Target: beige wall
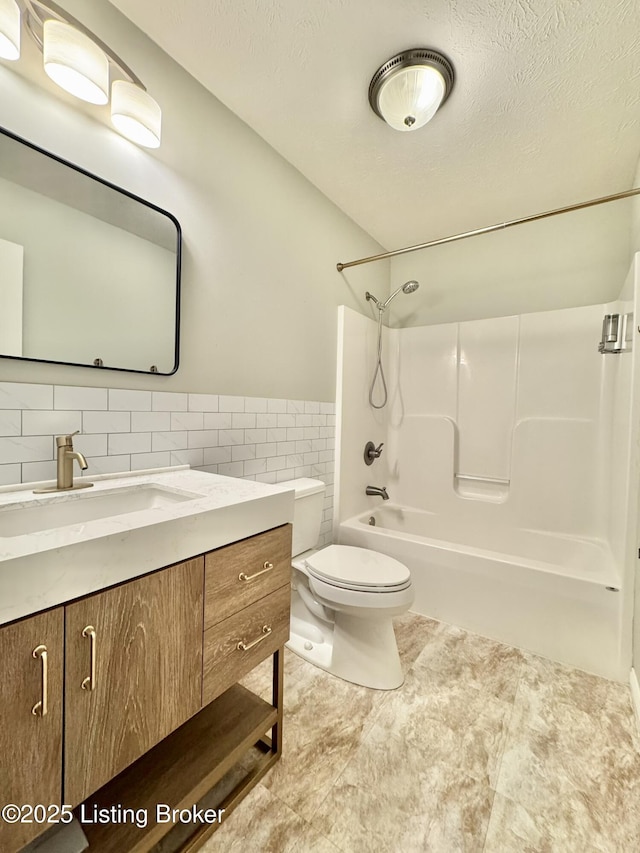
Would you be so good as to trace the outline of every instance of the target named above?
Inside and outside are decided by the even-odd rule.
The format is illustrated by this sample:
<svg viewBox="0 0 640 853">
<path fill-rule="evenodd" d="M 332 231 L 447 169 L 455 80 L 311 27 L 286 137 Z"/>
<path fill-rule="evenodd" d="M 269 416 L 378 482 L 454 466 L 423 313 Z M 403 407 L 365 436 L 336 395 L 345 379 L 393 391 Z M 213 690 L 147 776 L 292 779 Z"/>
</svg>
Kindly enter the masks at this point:
<svg viewBox="0 0 640 853">
<path fill-rule="evenodd" d="M 388 264 L 377 264 L 340 275 L 335 262 L 377 252 L 381 248 L 260 138 L 105 1 L 64 0 L 63 5 L 105 41 L 139 74 L 163 108 L 163 145 L 152 154 L 127 142 L 109 128 L 107 111 L 84 106 L 52 86 L 38 67 L 41 60 L 25 36 L 24 56 L 16 67 L 0 64 L 0 88 L 3 94 L 3 127 L 172 212 L 180 220 L 184 235 L 181 366 L 176 376 L 165 378 L 0 360 L 0 380 L 145 388 L 298 399 L 334 400 L 335 388 L 336 307 L 343 303 L 364 312 L 364 290 L 385 294 L 388 290 Z"/>
<path fill-rule="evenodd" d="M 500 317 L 610 302 L 616 299 L 625 281 L 631 258 L 631 240 L 632 200 L 623 200 L 474 237 L 394 258 L 391 263 L 391 286 L 395 288 L 407 279 L 417 279 L 421 286 L 415 297 L 397 298 L 392 305 L 390 326 L 417 326 Z M 426 234 L 424 240 L 440 238 L 446 234 Z M 494 224 L 486 221 L 477 223 L 478 228 Z"/>
</svg>

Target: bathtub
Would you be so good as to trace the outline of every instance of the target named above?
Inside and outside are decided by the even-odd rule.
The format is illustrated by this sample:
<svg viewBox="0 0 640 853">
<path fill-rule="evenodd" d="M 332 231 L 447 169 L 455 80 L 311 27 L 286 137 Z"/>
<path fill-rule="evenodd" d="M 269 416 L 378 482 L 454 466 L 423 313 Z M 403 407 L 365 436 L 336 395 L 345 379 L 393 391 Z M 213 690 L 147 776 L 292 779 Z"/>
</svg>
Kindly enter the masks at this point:
<svg viewBox="0 0 640 853">
<path fill-rule="evenodd" d="M 415 612 L 608 678 L 624 681 L 627 676 L 621 656 L 622 600 L 618 570 L 608 545 L 602 541 L 554 534 L 530 529 L 502 529 L 465 525 L 437 514 L 395 505 L 387 505 L 339 524 L 338 542 L 367 548 L 392 556 L 409 566 L 415 591 Z"/>
</svg>

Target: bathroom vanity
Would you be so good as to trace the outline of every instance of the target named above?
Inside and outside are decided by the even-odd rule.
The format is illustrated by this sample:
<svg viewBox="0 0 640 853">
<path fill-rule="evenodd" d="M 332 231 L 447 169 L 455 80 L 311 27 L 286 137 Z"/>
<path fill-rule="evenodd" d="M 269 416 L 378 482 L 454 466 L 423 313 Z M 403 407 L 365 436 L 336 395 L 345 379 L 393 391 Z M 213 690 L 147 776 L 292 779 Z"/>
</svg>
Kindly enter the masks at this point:
<svg viewBox="0 0 640 853">
<path fill-rule="evenodd" d="M 175 826 L 171 821 L 157 822 L 157 804 L 185 810 L 195 805 L 257 743 L 264 756 L 220 804 L 226 816 L 280 755 L 282 716 L 282 649 L 289 635 L 292 493 L 281 488 L 184 470 L 101 480 L 90 491 L 43 497 L 26 490 L 0 493 L 0 752 L 5 757 L 0 781 L 0 805 L 48 806 L 47 818 L 67 820 L 72 809 L 81 822 L 92 851 L 148 851 Z M 0 823 L 0 850 L 14 853 L 50 826 L 27 807 L 22 814 L 34 822 Z M 237 683 L 240 679 L 268 656 L 273 656 L 273 696 L 270 704 Z M 100 809 L 143 809 L 148 823 L 143 829 L 131 821 L 90 822 Z M 195 822 L 192 835 L 181 849 L 195 849 L 218 825 Z M 42 529 L 45 518 L 53 518 L 60 526 Z"/>
</svg>

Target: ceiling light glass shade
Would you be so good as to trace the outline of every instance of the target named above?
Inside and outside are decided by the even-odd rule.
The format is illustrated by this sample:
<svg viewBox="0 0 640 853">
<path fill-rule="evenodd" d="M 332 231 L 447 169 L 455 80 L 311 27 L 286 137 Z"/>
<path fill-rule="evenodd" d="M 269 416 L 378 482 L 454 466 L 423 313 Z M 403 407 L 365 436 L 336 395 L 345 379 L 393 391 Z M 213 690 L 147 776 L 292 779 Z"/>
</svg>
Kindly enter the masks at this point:
<svg viewBox="0 0 640 853">
<path fill-rule="evenodd" d="M 19 59 L 20 53 L 20 10 L 15 0 L 0 0 L 0 58 L 10 60 L 15 60 Z"/>
<path fill-rule="evenodd" d="M 44 22 L 43 33 L 44 70 L 56 84 L 76 97 L 93 104 L 104 104 L 108 103 L 109 79 L 109 63 L 106 55 L 90 38 L 69 24 L 59 21 L 50 19 Z"/>
<path fill-rule="evenodd" d="M 394 129 L 402 131 L 415 130 L 425 125 L 435 114 L 443 99 L 445 91 L 445 83 L 441 74 L 435 68 L 414 66 L 399 71 L 382 84 L 378 97 L 379 108 L 385 121 Z"/>
<path fill-rule="evenodd" d="M 372 109 L 393 128 L 400 131 L 409 131 L 418 129 L 431 120 L 450 92 L 453 84 L 453 68 L 448 60 L 440 54 L 429 49 L 413 49 L 397 55 L 380 67 L 372 79 L 369 89 L 369 99 Z"/>
<path fill-rule="evenodd" d="M 160 106 L 148 93 L 138 86 L 127 81 L 117 80 L 112 85 L 112 96 L 111 115 L 113 124 L 120 133 L 132 141 L 144 147 L 155 148 L 160 147 L 161 135 L 161 122 L 162 116 Z"/>
</svg>

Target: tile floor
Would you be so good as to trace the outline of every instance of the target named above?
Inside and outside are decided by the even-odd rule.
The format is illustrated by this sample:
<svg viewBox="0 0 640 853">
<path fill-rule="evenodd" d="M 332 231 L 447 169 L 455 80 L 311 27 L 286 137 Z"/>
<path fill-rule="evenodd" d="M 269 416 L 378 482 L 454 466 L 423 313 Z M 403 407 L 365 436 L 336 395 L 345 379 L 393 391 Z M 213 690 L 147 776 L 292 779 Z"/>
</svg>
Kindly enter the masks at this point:
<svg viewBox="0 0 640 853">
<path fill-rule="evenodd" d="M 398 619 L 396 630 L 406 673 L 405 684 L 396 691 L 380 692 L 348 684 L 309 665 L 288 651 L 285 657 L 285 712 L 283 757 L 204 847 L 204 853 L 338 853 L 387 853 L 456 853 L 460 851 L 495 853 L 637 853 L 640 849 L 640 746 L 627 688 L 411 613 Z M 244 683 L 268 698 L 270 671 L 261 666 Z"/>
</svg>

